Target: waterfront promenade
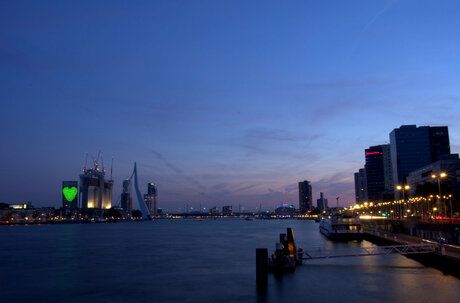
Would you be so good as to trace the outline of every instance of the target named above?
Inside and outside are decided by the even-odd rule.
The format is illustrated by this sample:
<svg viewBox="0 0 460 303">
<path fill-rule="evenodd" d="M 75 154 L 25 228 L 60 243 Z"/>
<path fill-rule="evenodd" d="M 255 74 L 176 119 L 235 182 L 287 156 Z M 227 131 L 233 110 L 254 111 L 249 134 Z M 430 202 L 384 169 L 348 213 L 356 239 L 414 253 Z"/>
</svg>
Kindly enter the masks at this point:
<svg viewBox="0 0 460 303">
<path fill-rule="evenodd" d="M 387 240 L 401 244 L 418 244 L 424 242 L 434 243 L 432 244 L 438 245 L 438 242 L 432 240 L 400 233 L 393 233 L 386 231 L 378 229 L 372 228 L 365 228 L 364 232 L 370 235 L 374 236 L 383 240 Z M 442 249 L 435 253 L 453 259 L 460 262 L 460 246 L 456 245 L 446 244 L 442 244 Z"/>
</svg>

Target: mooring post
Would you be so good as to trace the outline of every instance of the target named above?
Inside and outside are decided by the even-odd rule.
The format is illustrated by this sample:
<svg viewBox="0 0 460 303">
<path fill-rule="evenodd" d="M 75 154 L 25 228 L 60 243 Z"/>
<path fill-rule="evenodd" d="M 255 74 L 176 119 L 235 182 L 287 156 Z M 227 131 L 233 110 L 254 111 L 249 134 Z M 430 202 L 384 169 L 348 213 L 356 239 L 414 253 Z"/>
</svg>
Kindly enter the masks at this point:
<svg viewBox="0 0 460 303">
<path fill-rule="evenodd" d="M 256 281 L 257 287 L 259 291 L 265 291 L 267 287 L 268 283 L 268 249 L 266 248 L 257 248 L 256 251 Z"/>
</svg>

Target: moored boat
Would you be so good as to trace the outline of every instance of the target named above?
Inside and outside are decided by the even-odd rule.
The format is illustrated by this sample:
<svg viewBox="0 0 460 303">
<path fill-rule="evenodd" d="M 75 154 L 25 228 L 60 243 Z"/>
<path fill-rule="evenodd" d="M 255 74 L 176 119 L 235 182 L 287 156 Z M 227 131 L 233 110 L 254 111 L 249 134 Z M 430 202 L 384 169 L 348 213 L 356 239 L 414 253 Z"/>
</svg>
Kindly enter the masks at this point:
<svg viewBox="0 0 460 303">
<path fill-rule="evenodd" d="M 320 223 L 320 232 L 324 235 L 329 239 L 334 240 L 361 240 L 363 237 L 363 232 L 359 217 L 349 214 L 342 214 L 338 215 L 335 215 L 328 217 L 322 219 Z"/>
</svg>

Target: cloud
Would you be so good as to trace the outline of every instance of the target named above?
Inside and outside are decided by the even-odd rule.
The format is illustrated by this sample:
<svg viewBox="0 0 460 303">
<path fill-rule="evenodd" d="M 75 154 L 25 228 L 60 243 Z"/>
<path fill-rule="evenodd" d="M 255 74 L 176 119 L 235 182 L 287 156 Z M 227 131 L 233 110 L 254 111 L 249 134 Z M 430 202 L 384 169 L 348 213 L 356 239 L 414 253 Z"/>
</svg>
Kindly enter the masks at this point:
<svg viewBox="0 0 460 303">
<path fill-rule="evenodd" d="M 257 185 L 253 184 L 251 185 L 246 186 L 236 189 L 235 191 L 236 193 L 241 192 L 243 192 L 247 190 L 255 187 Z"/>
<path fill-rule="evenodd" d="M 269 188 L 267 189 L 270 194 L 282 194 L 282 192 L 280 191 L 275 190 L 271 188 Z"/>
<path fill-rule="evenodd" d="M 220 190 L 228 186 L 228 184 L 226 183 L 222 183 L 214 185 L 210 188 L 213 190 Z"/>
<path fill-rule="evenodd" d="M 293 184 L 285 186 L 284 190 L 286 191 L 284 192 L 290 193 L 290 192 L 298 190 L 298 184 Z"/>
</svg>

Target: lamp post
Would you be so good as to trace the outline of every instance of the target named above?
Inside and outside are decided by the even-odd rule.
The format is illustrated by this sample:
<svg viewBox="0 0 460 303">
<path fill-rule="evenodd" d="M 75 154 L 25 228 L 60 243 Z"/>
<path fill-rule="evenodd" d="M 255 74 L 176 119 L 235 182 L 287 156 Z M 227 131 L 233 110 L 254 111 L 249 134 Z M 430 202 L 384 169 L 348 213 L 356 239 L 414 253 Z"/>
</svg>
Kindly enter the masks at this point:
<svg viewBox="0 0 460 303">
<path fill-rule="evenodd" d="M 402 191 L 403 197 L 403 206 L 400 207 L 399 216 L 399 218 L 401 218 L 401 214 L 403 207 L 404 209 L 405 197 L 405 192 L 410 189 L 410 186 L 408 185 L 399 185 L 395 188 L 398 190 Z"/>
<path fill-rule="evenodd" d="M 442 171 L 439 175 L 433 174 L 430 176 L 434 179 L 437 179 L 439 194 L 438 202 L 438 206 L 439 206 L 441 211 L 442 213 L 443 211 L 443 205 L 441 205 L 442 198 L 441 193 L 441 178 L 443 178 L 447 177 L 447 174 L 443 172 Z M 442 216 L 443 214 L 441 213 L 441 215 Z"/>
</svg>

